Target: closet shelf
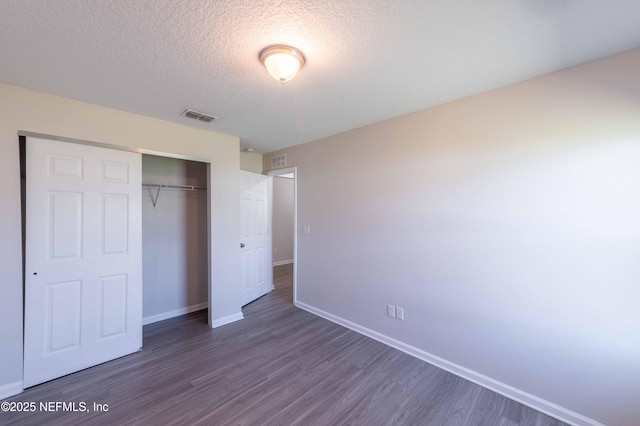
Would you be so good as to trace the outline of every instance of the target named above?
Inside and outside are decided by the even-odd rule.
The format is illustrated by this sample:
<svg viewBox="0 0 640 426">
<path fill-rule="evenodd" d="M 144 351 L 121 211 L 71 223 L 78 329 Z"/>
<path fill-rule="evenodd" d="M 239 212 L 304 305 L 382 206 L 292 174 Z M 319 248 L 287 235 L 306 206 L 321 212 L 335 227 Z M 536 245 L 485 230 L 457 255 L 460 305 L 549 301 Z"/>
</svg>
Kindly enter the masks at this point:
<svg viewBox="0 0 640 426">
<path fill-rule="evenodd" d="M 207 189 L 206 187 L 190 185 L 181 185 L 159 184 L 143 183 L 142 186 L 144 188 L 152 188 L 157 190 L 155 196 L 156 197 L 152 197 L 152 202 L 154 207 L 156 206 L 159 195 L 161 189 L 186 190 L 191 191 L 206 191 Z"/>
</svg>

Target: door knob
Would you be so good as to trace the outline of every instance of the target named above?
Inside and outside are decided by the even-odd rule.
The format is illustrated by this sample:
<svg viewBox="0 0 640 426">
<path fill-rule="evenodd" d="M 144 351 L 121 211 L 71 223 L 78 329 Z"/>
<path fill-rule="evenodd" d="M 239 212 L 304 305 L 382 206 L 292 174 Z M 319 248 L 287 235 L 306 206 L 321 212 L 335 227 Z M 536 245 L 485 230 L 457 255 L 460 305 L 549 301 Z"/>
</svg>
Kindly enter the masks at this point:
<svg viewBox="0 0 640 426">
<path fill-rule="evenodd" d="M 243 244 L 242 242 L 240 245 L 241 248 L 244 248 L 245 246 L 244 242 Z"/>
</svg>

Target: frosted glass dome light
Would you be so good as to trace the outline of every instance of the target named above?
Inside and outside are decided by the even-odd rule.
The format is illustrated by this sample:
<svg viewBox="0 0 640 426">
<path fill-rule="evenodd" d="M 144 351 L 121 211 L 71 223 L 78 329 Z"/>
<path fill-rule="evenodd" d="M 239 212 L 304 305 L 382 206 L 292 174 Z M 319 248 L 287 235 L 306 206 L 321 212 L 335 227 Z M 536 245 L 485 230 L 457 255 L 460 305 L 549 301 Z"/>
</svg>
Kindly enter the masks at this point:
<svg viewBox="0 0 640 426">
<path fill-rule="evenodd" d="M 281 45 L 276 45 L 265 48 L 260 54 L 260 60 L 264 65 L 271 76 L 275 79 L 283 84 L 295 77 L 304 64 L 305 59 L 302 53 L 297 49 L 293 47 Z"/>
</svg>

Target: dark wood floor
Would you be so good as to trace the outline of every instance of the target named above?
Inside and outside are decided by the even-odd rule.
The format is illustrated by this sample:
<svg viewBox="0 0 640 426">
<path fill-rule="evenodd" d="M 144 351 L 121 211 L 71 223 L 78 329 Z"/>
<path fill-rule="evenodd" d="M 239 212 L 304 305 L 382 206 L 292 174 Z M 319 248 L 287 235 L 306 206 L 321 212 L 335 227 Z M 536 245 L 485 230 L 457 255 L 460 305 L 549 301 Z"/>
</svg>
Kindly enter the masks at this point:
<svg viewBox="0 0 640 426">
<path fill-rule="evenodd" d="M 144 326 L 144 349 L 138 353 L 31 388 L 8 401 L 51 401 L 85 402 L 91 410 L 94 402 L 108 405 L 108 412 L 72 413 L 0 413 L 0 425 L 73 424 L 214 425 L 332 425 L 343 424 L 366 425 L 439 425 L 560 426 L 560 422 L 380 343 L 294 307 L 292 303 L 292 266 L 275 267 L 275 291 L 244 307 L 244 320 L 213 330 L 207 327 L 205 311 Z"/>
</svg>

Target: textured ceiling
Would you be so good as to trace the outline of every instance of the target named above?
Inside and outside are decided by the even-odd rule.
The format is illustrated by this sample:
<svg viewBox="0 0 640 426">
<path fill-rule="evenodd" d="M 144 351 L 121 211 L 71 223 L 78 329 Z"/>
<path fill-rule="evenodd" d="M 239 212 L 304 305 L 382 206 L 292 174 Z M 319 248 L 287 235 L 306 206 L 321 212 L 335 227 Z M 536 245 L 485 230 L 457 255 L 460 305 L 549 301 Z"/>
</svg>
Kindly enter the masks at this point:
<svg viewBox="0 0 640 426">
<path fill-rule="evenodd" d="M 241 136 L 241 146 L 266 152 L 311 140 L 509 84 L 640 46 L 640 0 L 335 0 L 331 1 L 261 0 L 0 0 L 0 81 L 193 126 Z M 260 49 L 274 43 L 292 44 L 303 51 L 308 62 L 295 79 L 283 86 L 271 78 L 258 60 Z M 209 125 L 180 115 L 188 107 L 220 117 Z"/>
</svg>

